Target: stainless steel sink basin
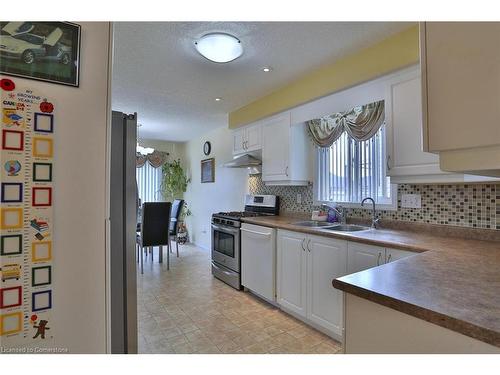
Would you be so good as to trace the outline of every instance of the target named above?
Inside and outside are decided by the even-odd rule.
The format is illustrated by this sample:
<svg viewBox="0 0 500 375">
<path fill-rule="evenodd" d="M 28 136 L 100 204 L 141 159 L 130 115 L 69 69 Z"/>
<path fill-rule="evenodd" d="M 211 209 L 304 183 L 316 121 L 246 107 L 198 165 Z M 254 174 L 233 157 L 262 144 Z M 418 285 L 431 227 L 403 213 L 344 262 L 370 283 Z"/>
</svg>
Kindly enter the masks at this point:
<svg viewBox="0 0 500 375">
<path fill-rule="evenodd" d="M 368 230 L 371 228 L 370 227 L 358 225 L 348 224 L 336 224 L 338 225 L 334 225 L 327 228 L 326 229 L 333 231 L 350 232 L 354 232 L 359 231 Z"/>
<path fill-rule="evenodd" d="M 302 221 L 293 223 L 291 224 L 304 227 L 319 228 L 330 228 L 335 226 L 337 224 L 333 224 L 328 222 L 316 221 L 311 220 L 307 221 Z"/>
</svg>

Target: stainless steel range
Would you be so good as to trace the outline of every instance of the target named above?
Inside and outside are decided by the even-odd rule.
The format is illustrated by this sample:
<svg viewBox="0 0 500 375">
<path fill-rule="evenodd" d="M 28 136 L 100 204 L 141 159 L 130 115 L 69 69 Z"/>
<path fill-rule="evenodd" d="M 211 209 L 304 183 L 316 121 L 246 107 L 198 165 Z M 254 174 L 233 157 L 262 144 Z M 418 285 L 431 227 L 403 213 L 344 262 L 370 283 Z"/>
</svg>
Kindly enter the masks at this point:
<svg viewBox="0 0 500 375">
<path fill-rule="evenodd" d="M 245 217 L 250 217 L 270 215 L 279 215 L 279 197 L 272 195 L 246 195 L 245 200 L 245 210 L 241 212 L 220 212 L 212 215 L 212 274 L 217 278 L 237 289 L 241 289 L 240 238 L 241 219 Z"/>
</svg>

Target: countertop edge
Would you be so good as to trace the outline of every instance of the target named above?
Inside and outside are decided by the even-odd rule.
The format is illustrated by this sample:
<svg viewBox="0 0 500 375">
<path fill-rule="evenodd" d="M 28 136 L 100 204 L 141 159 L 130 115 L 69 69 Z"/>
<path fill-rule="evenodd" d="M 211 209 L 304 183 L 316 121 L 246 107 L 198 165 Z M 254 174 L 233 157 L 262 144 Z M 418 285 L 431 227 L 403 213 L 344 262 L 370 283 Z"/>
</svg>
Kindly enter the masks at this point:
<svg viewBox="0 0 500 375">
<path fill-rule="evenodd" d="M 245 218 L 241 220 L 245 223 L 257 225 L 272 228 L 320 236 L 328 238 L 333 238 L 361 243 L 394 248 L 411 251 L 417 253 L 422 253 L 427 251 L 434 250 L 424 246 L 420 246 L 412 244 L 408 244 L 397 242 L 393 242 L 368 238 L 358 237 L 355 233 L 351 234 L 340 232 L 330 231 L 318 229 L 310 229 L 306 227 L 297 227 L 291 228 L 286 225 L 270 223 L 262 223 L 262 221 L 256 220 L 252 220 L 252 218 Z"/>
<path fill-rule="evenodd" d="M 478 340 L 487 343 L 496 347 L 500 347 L 500 333 L 480 326 L 475 325 L 459 319 L 416 305 L 412 304 L 400 299 L 398 299 L 350 284 L 337 279 L 332 279 L 332 286 L 337 289 L 356 296 L 387 307 L 400 312 L 417 318 L 453 331 Z"/>
</svg>

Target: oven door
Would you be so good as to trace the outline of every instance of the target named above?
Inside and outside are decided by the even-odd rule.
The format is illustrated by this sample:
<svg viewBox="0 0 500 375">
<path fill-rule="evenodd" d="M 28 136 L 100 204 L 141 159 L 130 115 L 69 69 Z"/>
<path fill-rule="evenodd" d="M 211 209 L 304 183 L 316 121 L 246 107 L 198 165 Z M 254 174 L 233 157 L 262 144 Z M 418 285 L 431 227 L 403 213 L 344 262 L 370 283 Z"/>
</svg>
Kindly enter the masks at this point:
<svg viewBox="0 0 500 375">
<path fill-rule="evenodd" d="M 240 271 L 240 229 L 238 228 L 222 226 L 217 224 L 212 224 L 212 261 L 220 264 L 230 269 L 239 273 Z"/>
</svg>

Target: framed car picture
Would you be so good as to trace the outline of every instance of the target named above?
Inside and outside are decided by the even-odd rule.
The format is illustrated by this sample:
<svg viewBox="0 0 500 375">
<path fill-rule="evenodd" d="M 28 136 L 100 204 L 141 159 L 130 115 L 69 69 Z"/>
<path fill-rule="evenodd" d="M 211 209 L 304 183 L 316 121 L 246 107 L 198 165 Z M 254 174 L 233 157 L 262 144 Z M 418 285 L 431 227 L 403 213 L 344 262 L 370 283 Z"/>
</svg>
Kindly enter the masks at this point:
<svg viewBox="0 0 500 375">
<path fill-rule="evenodd" d="M 209 158 L 211 159 L 206 159 L 201 161 L 201 183 L 208 183 L 215 182 L 215 159 L 213 158 Z"/>
<path fill-rule="evenodd" d="M 81 29 L 79 25 L 67 22 L 0 22 L 0 73 L 3 74 L 67 85 L 78 87 L 79 81 L 80 40 Z"/>
</svg>

